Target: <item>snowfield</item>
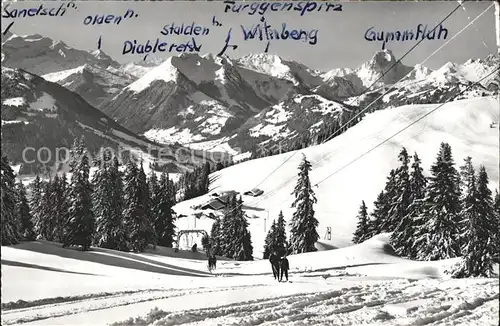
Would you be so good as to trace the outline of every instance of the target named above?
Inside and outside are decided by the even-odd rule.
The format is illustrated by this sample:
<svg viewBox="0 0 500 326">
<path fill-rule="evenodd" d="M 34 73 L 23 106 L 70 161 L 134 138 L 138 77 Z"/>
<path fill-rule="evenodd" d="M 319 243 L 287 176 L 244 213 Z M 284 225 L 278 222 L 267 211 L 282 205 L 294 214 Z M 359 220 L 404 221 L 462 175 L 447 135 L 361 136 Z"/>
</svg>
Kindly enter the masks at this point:
<svg viewBox="0 0 500 326">
<path fill-rule="evenodd" d="M 393 256 L 388 246 L 388 234 L 381 234 L 361 244 L 341 249 L 289 256 L 291 268 L 289 283 L 279 283 L 273 279 L 268 261 L 238 262 L 219 259 L 216 276 L 207 272 L 205 254 L 182 251 L 174 253 L 172 249 L 159 247 L 140 254 L 128 253 L 96 248 L 89 252 L 64 249 L 58 244 L 47 242 L 33 242 L 2 248 L 2 325 L 103 325 L 124 320 L 123 326 L 131 324 L 130 318 L 142 318 L 148 321 L 140 325 L 244 325 L 449 325 L 498 325 L 499 278 L 454 280 L 448 278 L 444 271 L 456 261 L 414 262 Z M 146 317 L 153 308 L 159 310 Z"/>
<path fill-rule="evenodd" d="M 485 165 L 492 191 L 499 186 L 499 128 L 490 128 L 490 123 L 499 121 L 499 103 L 495 97 L 484 97 L 451 102 L 444 105 L 436 111 L 367 154 L 363 155 L 388 138 L 437 107 L 437 104 L 409 105 L 374 112 L 365 116 L 361 122 L 326 143 L 301 150 L 244 162 L 213 173 L 212 191 L 234 190 L 242 193 L 257 187 L 265 192 L 259 197 L 243 196 L 245 210 L 248 216 L 255 256 L 262 257 L 265 234 L 282 209 L 286 221 L 291 220 L 294 210 L 291 206 L 294 198 L 291 194 L 297 181 L 297 169 L 304 153 L 312 165 L 310 178 L 315 192 L 318 202 L 314 207 L 315 215 L 319 222 L 318 231 L 322 241 L 335 247 L 344 247 L 350 245 L 359 206 L 363 199 L 371 212 L 376 195 L 383 189 L 390 169 L 398 167 L 397 155 L 404 145 L 411 156 L 416 151 L 422 162 L 424 173 L 428 175 L 430 166 L 435 160 L 441 142 L 449 142 L 457 168 L 462 165 L 464 157 L 471 156 L 476 169 L 480 163 Z M 175 212 L 188 216 L 178 221 L 177 226 L 182 229 L 196 226 L 210 232 L 213 219 L 202 217 L 195 221 L 192 214 L 199 212 L 206 216 L 209 212 L 194 208 L 210 200 L 210 194 L 176 204 Z M 324 239 L 327 227 L 331 227 L 331 240 Z"/>
</svg>

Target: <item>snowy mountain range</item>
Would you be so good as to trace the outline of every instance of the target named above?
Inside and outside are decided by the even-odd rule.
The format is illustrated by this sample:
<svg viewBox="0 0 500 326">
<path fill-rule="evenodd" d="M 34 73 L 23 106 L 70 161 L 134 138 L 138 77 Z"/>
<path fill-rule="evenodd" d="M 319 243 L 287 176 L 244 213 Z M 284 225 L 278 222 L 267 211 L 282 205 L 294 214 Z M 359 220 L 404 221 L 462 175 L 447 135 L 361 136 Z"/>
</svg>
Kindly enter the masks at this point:
<svg viewBox="0 0 500 326">
<path fill-rule="evenodd" d="M 2 85 L 1 95 L 2 107 L 1 113 L 2 125 L 2 151 L 13 164 L 22 164 L 22 174 L 39 173 L 41 166 L 36 160 L 37 150 L 44 147 L 49 149 L 51 156 L 46 152 L 38 161 L 47 161 L 47 166 L 52 167 L 56 160 L 56 148 L 69 148 L 76 137 L 85 136 L 86 143 L 91 153 L 96 153 L 101 147 L 120 148 L 124 156 L 131 154 L 137 154 L 143 157 L 145 161 L 153 161 L 154 154 L 158 152 L 160 145 L 137 135 L 120 125 L 100 111 L 92 106 L 77 94 L 55 83 L 50 82 L 38 76 L 21 69 L 2 67 L 1 81 Z M 184 154 L 182 161 L 177 157 L 163 155 L 158 164 L 167 166 L 170 171 L 181 171 L 200 163 L 205 160 L 200 152 L 193 152 L 194 155 Z M 180 155 L 179 146 L 170 145 L 171 152 Z M 33 164 L 26 163 L 22 155 L 26 155 L 27 160 L 33 160 Z M 23 152 L 28 147 L 33 147 L 32 151 Z M 58 170 L 66 166 L 57 166 Z M 63 160 L 63 156 L 58 159 Z"/>
<path fill-rule="evenodd" d="M 171 57 L 160 63 L 120 65 L 102 51 L 90 52 L 70 48 L 66 44 L 38 35 L 19 36 L 9 35 L 3 38 L 2 64 L 8 67 L 24 69 L 71 90 L 133 132 L 160 143 L 179 143 L 198 149 L 227 151 L 232 154 L 249 151 L 263 144 L 275 144 L 285 139 L 289 142 L 296 140 L 307 130 L 311 138 L 325 126 L 344 121 L 375 100 L 369 112 L 407 104 L 442 103 L 455 96 L 467 86 L 493 71 L 499 64 L 499 57 L 491 55 L 483 59 L 472 59 L 462 64 L 448 63 L 436 71 L 420 65 L 412 67 L 399 62 L 389 49 L 375 53 L 370 60 L 355 69 L 337 68 L 324 72 L 311 69 L 300 63 L 284 59 L 272 54 L 251 54 L 235 59 L 211 55 L 185 54 Z M 498 93 L 499 81 L 493 77 L 468 91 L 462 98 L 492 95 Z M 386 75 L 382 74 L 392 67 Z"/>
</svg>

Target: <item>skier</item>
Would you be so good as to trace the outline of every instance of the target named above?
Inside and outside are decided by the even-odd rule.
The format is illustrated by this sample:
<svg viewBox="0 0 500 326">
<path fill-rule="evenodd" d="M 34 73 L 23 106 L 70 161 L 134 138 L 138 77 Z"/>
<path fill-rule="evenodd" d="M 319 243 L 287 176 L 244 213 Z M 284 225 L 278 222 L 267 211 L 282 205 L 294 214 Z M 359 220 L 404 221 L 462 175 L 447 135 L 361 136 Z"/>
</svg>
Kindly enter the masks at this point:
<svg viewBox="0 0 500 326">
<path fill-rule="evenodd" d="M 279 262 L 281 273 L 279 281 L 281 282 L 283 278 L 283 274 L 285 275 L 287 283 L 288 281 L 288 277 L 289 263 L 286 257 L 287 256 L 282 256 Z"/>
<path fill-rule="evenodd" d="M 215 269 L 216 269 L 216 264 L 217 260 L 215 255 L 212 255 L 211 259 L 212 261 L 212 268 Z"/>
<path fill-rule="evenodd" d="M 279 258 L 277 255 L 276 251 L 273 251 L 270 256 L 269 259 L 270 262 L 272 267 L 273 275 L 275 279 L 279 279 Z"/>
</svg>

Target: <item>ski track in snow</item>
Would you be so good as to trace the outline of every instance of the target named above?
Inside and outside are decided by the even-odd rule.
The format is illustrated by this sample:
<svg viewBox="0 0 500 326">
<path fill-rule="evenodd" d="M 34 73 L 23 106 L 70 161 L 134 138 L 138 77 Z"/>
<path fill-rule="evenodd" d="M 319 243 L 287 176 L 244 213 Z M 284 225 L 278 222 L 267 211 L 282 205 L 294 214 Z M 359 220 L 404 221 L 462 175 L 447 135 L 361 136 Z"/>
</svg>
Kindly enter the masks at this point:
<svg viewBox="0 0 500 326">
<path fill-rule="evenodd" d="M 246 286 L 234 286 L 222 288 L 202 288 L 186 290 L 147 290 L 126 294 L 121 293 L 81 300 L 6 311 L 2 312 L 3 325 L 21 324 L 54 325 L 82 324 L 84 320 L 88 326 L 94 319 L 104 325 L 103 315 L 107 323 L 115 321 L 123 321 L 127 319 L 127 312 L 133 316 L 134 308 L 142 306 L 143 314 L 156 307 L 167 312 L 166 316 L 154 322 L 154 326 L 167 325 L 237 325 L 241 326 L 260 325 L 358 325 L 362 324 L 379 325 L 496 325 L 495 316 L 498 316 L 498 280 L 494 279 L 471 280 L 468 284 L 458 283 L 454 280 L 426 280 L 414 281 L 403 279 L 380 280 L 351 278 L 337 280 L 333 283 L 319 284 L 312 288 L 300 278 L 294 278 L 292 283 L 278 283 L 274 285 L 258 284 Z M 322 288 L 327 290 L 317 291 Z"/>
</svg>

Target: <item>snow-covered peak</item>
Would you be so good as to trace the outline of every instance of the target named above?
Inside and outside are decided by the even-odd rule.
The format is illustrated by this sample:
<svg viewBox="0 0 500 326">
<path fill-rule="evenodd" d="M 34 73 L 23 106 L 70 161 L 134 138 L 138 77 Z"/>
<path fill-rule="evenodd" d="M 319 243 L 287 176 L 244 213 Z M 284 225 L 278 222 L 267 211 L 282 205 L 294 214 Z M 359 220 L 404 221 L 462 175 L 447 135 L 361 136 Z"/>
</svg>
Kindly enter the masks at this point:
<svg viewBox="0 0 500 326">
<path fill-rule="evenodd" d="M 58 41 L 52 41 L 52 46 L 51 44 L 50 49 L 57 49 L 68 48 L 66 44 L 62 41 L 56 40 Z M 40 39 L 34 39 L 37 40 L 42 40 L 42 37 L 38 38 Z M 25 40 L 27 40 L 26 37 Z"/>
<path fill-rule="evenodd" d="M 146 73 L 152 69 L 154 68 L 152 67 L 148 67 L 141 65 L 133 63 L 129 63 L 120 67 L 120 69 L 129 74 L 138 78 L 139 78 L 143 77 Z"/>
<path fill-rule="evenodd" d="M 112 58 L 102 50 L 100 49 L 99 49 L 92 52 L 92 55 L 98 59 L 103 60 L 112 60 Z"/>
<path fill-rule="evenodd" d="M 67 78 L 68 77 L 74 74 L 78 73 L 82 73 L 86 67 L 86 65 L 82 65 L 82 66 L 72 69 L 65 70 L 57 72 L 46 74 L 41 76 L 46 80 L 52 82 L 57 82 Z"/>
<path fill-rule="evenodd" d="M 161 64 L 147 72 L 144 76 L 128 86 L 127 85 L 127 89 L 136 92 L 140 92 L 145 89 L 153 82 L 157 80 L 161 80 L 167 82 L 174 81 L 177 79 L 179 71 L 173 64 L 173 58 L 175 57 L 170 57 Z"/>
<path fill-rule="evenodd" d="M 201 56 L 197 54 L 190 54 L 185 53 L 171 58 L 172 65 L 180 72 L 186 76 L 192 81 L 197 84 L 219 80 L 223 82 L 224 71 L 229 71 L 232 64 L 232 62 L 226 59 L 209 54 Z"/>
<path fill-rule="evenodd" d="M 399 81 L 410 72 L 412 68 L 408 67 L 397 61 L 397 60 L 391 50 L 385 49 L 385 50 L 376 52 L 373 57 L 359 68 L 356 71 L 357 76 L 361 79 L 365 87 L 369 87 L 373 85 L 376 87 L 383 85 L 392 84 Z"/>
<path fill-rule="evenodd" d="M 345 76 L 353 73 L 353 70 L 349 68 L 336 68 L 327 72 L 322 75 L 323 79 L 323 80 L 327 81 L 335 77 L 343 77 Z"/>
<path fill-rule="evenodd" d="M 420 64 L 416 64 L 413 69 L 404 79 L 405 80 L 413 80 L 411 81 L 418 80 L 422 80 L 427 78 L 433 71 L 430 69 Z"/>
<path fill-rule="evenodd" d="M 277 78 L 290 79 L 291 76 L 290 71 L 290 67 L 286 64 L 282 58 L 274 54 L 262 53 L 256 54 L 249 54 L 242 57 L 237 61 L 246 68 L 262 73 L 270 75 Z"/>
</svg>

